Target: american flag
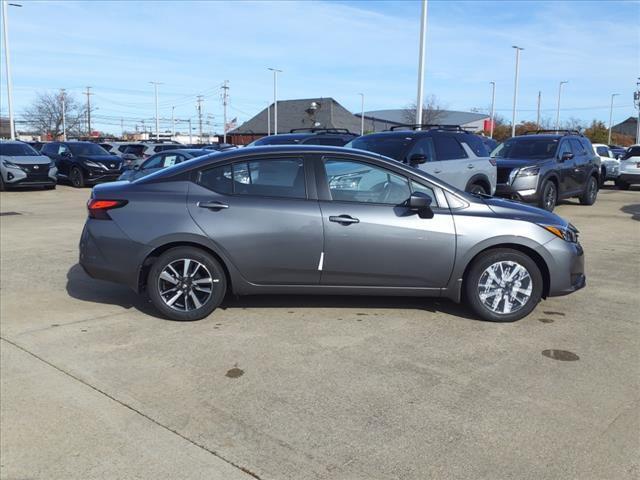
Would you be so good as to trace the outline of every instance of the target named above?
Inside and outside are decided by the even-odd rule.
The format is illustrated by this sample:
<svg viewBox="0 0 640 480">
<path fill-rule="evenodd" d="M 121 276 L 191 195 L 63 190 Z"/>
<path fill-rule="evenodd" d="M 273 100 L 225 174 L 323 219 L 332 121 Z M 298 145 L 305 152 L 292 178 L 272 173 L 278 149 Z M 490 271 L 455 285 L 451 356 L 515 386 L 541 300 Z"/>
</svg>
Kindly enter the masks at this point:
<svg viewBox="0 0 640 480">
<path fill-rule="evenodd" d="M 225 126 L 225 131 L 229 131 L 237 127 L 237 117 L 235 117 L 229 121 Z"/>
</svg>

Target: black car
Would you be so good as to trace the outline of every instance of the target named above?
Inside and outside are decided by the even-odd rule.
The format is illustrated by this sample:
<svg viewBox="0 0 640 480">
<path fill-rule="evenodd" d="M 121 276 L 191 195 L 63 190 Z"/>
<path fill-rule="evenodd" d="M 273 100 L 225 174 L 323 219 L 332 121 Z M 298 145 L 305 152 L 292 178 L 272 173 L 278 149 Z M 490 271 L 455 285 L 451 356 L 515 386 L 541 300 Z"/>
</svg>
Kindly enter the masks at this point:
<svg viewBox="0 0 640 480">
<path fill-rule="evenodd" d="M 286 145 L 313 145 L 336 146 L 342 146 L 359 136 L 346 129 L 332 128 L 312 128 L 310 129 L 293 129 L 287 134 L 282 134 L 266 136 L 254 141 L 246 146 Z"/>
<path fill-rule="evenodd" d="M 116 180 L 122 172 L 122 159 L 109 153 L 103 148 L 93 142 L 51 142 L 43 146 L 41 153 L 54 161 L 58 169 L 58 179 L 68 179 L 74 187 L 78 187 Z"/>
<path fill-rule="evenodd" d="M 595 153 L 589 140 L 577 131 L 553 131 L 540 130 L 507 139 L 495 153 L 498 170 L 498 180 L 496 195 L 534 204 L 551 212 L 560 198 L 578 197 L 581 204 L 588 205 L 595 203 L 600 183 L 600 158 Z"/>
<path fill-rule="evenodd" d="M 211 154 L 216 152 L 205 149 L 200 149 L 184 148 L 165 151 L 154 155 L 145 160 L 141 165 L 137 165 L 130 169 L 126 169 L 118 179 L 121 180 L 133 181 L 155 172 L 197 157 Z"/>
<path fill-rule="evenodd" d="M 38 152 L 40 152 L 42 148 L 45 144 L 45 142 L 37 141 L 28 141 L 24 143 L 26 143 L 30 145 L 30 146 Z"/>
</svg>

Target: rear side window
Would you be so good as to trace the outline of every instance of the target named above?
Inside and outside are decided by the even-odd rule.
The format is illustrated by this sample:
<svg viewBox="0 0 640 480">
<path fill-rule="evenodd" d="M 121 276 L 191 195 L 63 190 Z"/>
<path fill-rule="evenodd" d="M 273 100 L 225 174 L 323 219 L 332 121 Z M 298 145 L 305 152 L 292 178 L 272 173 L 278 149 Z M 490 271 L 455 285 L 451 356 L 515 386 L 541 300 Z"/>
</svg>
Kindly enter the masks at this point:
<svg viewBox="0 0 640 480">
<path fill-rule="evenodd" d="M 602 157 L 609 157 L 609 151 L 607 147 L 601 146 L 597 146 L 596 149 L 597 154 Z"/>
<path fill-rule="evenodd" d="M 306 198 L 305 176 L 303 159 L 268 159 L 234 163 L 232 167 L 233 181 L 233 193 L 239 195 L 250 195 L 270 197 L 293 198 L 302 199 Z"/>
<path fill-rule="evenodd" d="M 232 169 L 231 165 L 224 165 L 204 170 L 205 171 L 200 172 L 199 183 L 206 188 L 210 189 L 219 193 L 228 194 L 233 194 L 232 175 Z"/>
<path fill-rule="evenodd" d="M 586 152 L 592 155 L 594 154 L 593 147 L 590 141 L 586 138 L 580 138 L 579 142 L 580 141 Z"/>
<path fill-rule="evenodd" d="M 487 146 L 481 137 L 473 134 L 466 134 L 462 139 L 478 157 L 488 157 L 489 153 Z"/>
<path fill-rule="evenodd" d="M 126 148 L 124 152 L 124 153 L 129 154 L 133 154 L 137 156 L 142 156 L 146 147 L 143 145 L 132 145 L 127 147 Z"/>
<path fill-rule="evenodd" d="M 460 159 L 467 158 L 467 155 L 463 148 L 456 138 L 448 135 L 436 135 L 434 139 L 436 154 L 436 158 L 438 161 Z"/>
</svg>

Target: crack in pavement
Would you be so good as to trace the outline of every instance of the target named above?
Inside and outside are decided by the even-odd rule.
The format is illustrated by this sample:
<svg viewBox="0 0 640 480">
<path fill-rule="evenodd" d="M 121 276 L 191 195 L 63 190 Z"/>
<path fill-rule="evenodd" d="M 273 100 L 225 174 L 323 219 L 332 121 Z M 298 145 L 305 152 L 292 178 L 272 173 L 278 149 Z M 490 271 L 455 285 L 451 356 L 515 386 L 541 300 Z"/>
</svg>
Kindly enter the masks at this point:
<svg viewBox="0 0 640 480">
<path fill-rule="evenodd" d="M 174 434 L 193 445 L 207 452 L 252 477 L 258 480 L 263 480 L 259 476 L 247 468 L 237 464 L 218 453 L 195 441 L 168 426 L 163 424 L 141 411 L 82 379 L 34 353 L 22 346 L 7 338 L 0 336 L 1 340 L 15 347 L 65 375 L 82 384 L 146 419 L 156 425 Z"/>
</svg>

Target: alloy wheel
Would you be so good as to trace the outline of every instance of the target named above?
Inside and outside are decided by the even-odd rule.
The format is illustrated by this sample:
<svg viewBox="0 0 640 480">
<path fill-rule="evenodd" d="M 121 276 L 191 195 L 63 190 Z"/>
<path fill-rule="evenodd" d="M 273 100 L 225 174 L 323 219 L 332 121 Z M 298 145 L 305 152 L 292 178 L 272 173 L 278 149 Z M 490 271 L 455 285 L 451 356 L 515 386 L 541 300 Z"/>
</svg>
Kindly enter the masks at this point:
<svg viewBox="0 0 640 480">
<path fill-rule="evenodd" d="M 208 302 L 212 295 L 215 284 L 221 280 L 212 276 L 208 268 L 204 264 L 192 259 L 184 258 L 173 261 L 165 266 L 158 278 L 158 290 L 161 298 L 168 307 L 178 311 L 185 312 L 199 309 Z"/>
<path fill-rule="evenodd" d="M 556 189 L 554 183 L 550 183 L 545 191 L 545 196 L 544 200 L 545 210 L 552 211 L 555 206 L 556 200 Z"/>
<path fill-rule="evenodd" d="M 526 305 L 531 298 L 533 287 L 533 282 L 529 271 L 522 265 L 514 261 L 499 261 L 486 268 L 479 277 L 477 292 L 481 302 L 485 308 L 497 314 L 506 314 L 515 313 Z"/>
</svg>

